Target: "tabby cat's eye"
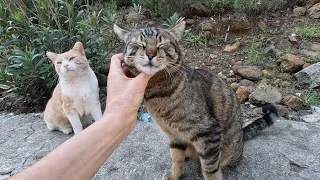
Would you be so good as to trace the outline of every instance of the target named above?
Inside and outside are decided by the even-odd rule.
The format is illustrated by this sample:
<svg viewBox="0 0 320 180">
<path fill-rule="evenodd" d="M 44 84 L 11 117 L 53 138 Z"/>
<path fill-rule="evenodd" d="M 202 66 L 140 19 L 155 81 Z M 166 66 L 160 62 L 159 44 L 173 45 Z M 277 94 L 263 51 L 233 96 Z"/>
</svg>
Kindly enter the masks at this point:
<svg viewBox="0 0 320 180">
<path fill-rule="evenodd" d="M 144 44 L 140 44 L 138 45 L 144 48 L 146 47 Z"/>
<path fill-rule="evenodd" d="M 60 62 L 57 62 L 57 64 L 62 64 L 61 60 Z"/>
<path fill-rule="evenodd" d="M 70 57 L 69 60 L 70 61 L 74 60 L 76 57 Z"/>
</svg>

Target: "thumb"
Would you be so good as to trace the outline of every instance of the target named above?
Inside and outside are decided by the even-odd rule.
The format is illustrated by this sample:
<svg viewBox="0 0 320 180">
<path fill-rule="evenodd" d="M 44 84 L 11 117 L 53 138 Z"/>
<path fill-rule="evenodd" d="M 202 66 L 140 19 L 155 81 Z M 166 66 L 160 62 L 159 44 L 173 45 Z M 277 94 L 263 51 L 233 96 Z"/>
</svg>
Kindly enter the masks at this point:
<svg viewBox="0 0 320 180">
<path fill-rule="evenodd" d="M 148 74 L 144 73 L 140 73 L 136 78 L 133 79 L 136 81 L 138 82 L 136 83 L 143 85 L 143 87 L 146 87 L 149 81 L 153 75 Z"/>
</svg>

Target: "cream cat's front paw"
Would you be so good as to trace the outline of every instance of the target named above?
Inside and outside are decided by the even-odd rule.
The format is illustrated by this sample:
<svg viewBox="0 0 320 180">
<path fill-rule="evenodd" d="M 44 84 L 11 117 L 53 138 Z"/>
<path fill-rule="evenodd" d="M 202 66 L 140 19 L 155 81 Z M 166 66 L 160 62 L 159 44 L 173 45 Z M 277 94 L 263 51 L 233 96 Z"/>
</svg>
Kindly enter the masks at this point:
<svg viewBox="0 0 320 180">
<path fill-rule="evenodd" d="M 72 128 L 71 127 L 69 128 L 64 128 L 59 130 L 65 134 L 69 134 L 73 132 Z"/>
</svg>

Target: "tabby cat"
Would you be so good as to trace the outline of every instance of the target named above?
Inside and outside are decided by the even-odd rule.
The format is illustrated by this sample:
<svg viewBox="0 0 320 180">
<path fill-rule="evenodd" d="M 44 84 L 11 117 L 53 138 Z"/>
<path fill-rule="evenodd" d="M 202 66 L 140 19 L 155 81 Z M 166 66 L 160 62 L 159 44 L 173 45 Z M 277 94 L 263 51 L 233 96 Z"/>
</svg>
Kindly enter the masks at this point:
<svg viewBox="0 0 320 180">
<path fill-rule="evenodd" d="M 170 142 L 170 150 L 172 161 L 172 166 L 171 173 L 166 173 L 163 178 L 166 180 L 178 180 L 182 173 L 185 157 L 199 158 L 201 164 L 203 175 L 206 180 L 218 180 L 222 179 L 221 168 L 226 165 L 235 165 L 242 157 L 244 140 L 249 139 L 258 133 L 264 128 L 272 124 L 273 122 L 271 115 L 273 113 L 277 114 L 277 110 L 271 104 L 263 108 L 265 115 L 243 129 L 242 126 L 242 113 L 233 91 L 227 84 L 216 75 L 207 71 L 200 69 L 193 69 L 187 66 L 183 62 L 181 48 L 178 42 L 182 37 L 185 27 L 185 22 L 183 21 L 170 30 L 153 27 L 133 30 L 126 29 L 114 24 L 114 30 L 119 37 L 126 43 L 123 58 L 125 64 L 131 71 L 135 75 L 141 72 L 155 75 L 150 80 L 145 91 L 144 98 L 148 111 L 156 122 L 169 138 Z"/>
<path fill-rule="evenodd" d="M 51 99 L 49 100 L 44 113 L 44 119 L 49 130 L 58 130 L 66 134 L 73 132 L 76 134 L 83 130 L 83 124 L 87 125 L 91 123 L 92 119 L 97 120 L 102 116 L 101 108 L 99 98 L 99 91 L 97 78 L 93 71 L 90 67 L 85 55 L 85 51 L 82 42 L 76 42 L 73 48 L 69 51 L 61 54 L 57 54 L 52 52 L 47 52 L 47 57 L 54 63 L 55 69 L 59 77 L 59 83 L 55 88 Z"/>
</svg>

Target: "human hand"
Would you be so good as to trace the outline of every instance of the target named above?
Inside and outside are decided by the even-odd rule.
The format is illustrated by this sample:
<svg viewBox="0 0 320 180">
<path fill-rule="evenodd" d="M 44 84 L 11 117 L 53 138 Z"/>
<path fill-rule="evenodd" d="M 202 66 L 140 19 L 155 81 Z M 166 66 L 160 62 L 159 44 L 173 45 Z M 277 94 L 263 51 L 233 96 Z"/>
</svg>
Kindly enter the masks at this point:
<svg viewBox="0 0 320 180">
<path fill-rule="evenodd" d="M 126 76 L 126 72 L 123 69 L 121 65 L 122 54 L 117 54 L 112 56 L 107 85 L 107 100 L 106 109 L 104 115 L 108 114 L 109 115 L 111 114 L 123 117 L 129 126 L 130 133 L 136 124 L 137 112 L 141 104 L 142 100 L 144 96 L 145 89 L 152 75 L 141 73 L 136 77 L 132 78 Z"/>
</svg>

